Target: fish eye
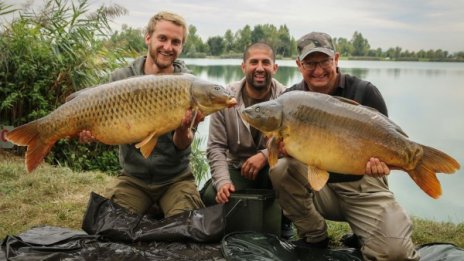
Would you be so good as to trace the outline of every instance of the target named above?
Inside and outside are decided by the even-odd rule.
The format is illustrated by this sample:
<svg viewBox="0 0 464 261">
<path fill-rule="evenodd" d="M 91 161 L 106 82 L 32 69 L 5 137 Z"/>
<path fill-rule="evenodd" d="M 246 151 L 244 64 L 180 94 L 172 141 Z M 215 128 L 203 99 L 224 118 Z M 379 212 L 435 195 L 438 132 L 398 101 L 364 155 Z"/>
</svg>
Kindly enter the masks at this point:
<svg viewBox="0 0 464 261">
<path fill-rule="evenodd" d="M 220 89 L 220 87 L 219 86 L 215 86 L 214 90 L 215 89 L 217 91 L 221 90 Z"/>
<path fill-rule="evenodd" d="M 255 108 L 255 112 L 260 112 L 260 106 L 258 106 Z"/>
</svg>

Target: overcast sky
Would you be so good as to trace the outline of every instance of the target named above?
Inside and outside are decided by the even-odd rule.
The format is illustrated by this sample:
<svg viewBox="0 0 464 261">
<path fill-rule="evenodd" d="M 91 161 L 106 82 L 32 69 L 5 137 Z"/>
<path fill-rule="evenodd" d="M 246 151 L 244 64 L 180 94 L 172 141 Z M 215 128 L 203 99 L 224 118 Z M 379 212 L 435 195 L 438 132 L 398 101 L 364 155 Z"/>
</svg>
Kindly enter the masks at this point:
<svg viewBox="0 0 464 261">
<path fill-rule="evenodd" d="M 289 29 L 291 35 L 297 39 L 301 36 L 312 31 L 322 31 L 328 33 L 334 37 L 342 37 L 350 39 L 355 31 L 360 32 L 369 42 L 371 48 L 381 48 L 385 50 L 389 48 L 398 46 L 405 50 L 416 51 L 420 50 L 439 49 L 451 52 L 464 51 L 464 0 L 390 0 L 385 1 L 363 0 L 326 0 L 322 1 L 300 0 L 233 0 L 229 1 L 211 0 L 89 0 L 96 7 L 103 4 L 118 4 L 128 9 L 129 13 L 116 19 L 114 28 L 118 30 L 123 23 L 133 27 L 140 28 L 145 27 L 148 20 L 154 13 L 165 10 L 174 12 L 183 16 L 189 24 L 195 25 L 199 34 L 205 42 L 208 37 L 219 35 L 223 37 L 225 30 L 230 29 L 234 32 L 248 24 L 253 28 L 254 25 L 270 23 L 278 27 L 285 24 Z M 24 0 L 2 0 L 10 4 L 24 3 Z M 40 0 L 34 0 L 36 5 L 43 2 Z"/>
</svg>

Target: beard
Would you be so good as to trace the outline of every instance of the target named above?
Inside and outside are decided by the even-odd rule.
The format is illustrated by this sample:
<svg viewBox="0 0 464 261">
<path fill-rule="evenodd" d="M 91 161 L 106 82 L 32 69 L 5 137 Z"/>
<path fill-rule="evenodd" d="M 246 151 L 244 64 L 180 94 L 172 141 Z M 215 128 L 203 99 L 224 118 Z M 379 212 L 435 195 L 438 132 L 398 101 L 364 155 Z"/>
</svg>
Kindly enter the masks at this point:
<svg viewBox="0 0 464 261">
<path fill-rule="evenodd" d="M 264 74 L 264 81 L 256 81 L 254 78 L 255 73 L 252 72 L 247 74 L 246 77 L 247 84 L 254 89 L 258 91 L 262 91 L 267 90 L 267 87 L 270 86 L 271 81 L 272 79 L 272 75 L 269 73 L 265 71 Z"/>
<path fill-rule="evenodd" d="M 149 54 L 155 65 L 160 69 L 165 69 L 173 65 L 174 59 L 170 58 L 173 57 L 175 57 L 175 55 L 171 56 L 171 57 L 165 57 L 159 53 L 159 50 L 151 48 L 151 45 L 149 48 Z"/>
</svg>

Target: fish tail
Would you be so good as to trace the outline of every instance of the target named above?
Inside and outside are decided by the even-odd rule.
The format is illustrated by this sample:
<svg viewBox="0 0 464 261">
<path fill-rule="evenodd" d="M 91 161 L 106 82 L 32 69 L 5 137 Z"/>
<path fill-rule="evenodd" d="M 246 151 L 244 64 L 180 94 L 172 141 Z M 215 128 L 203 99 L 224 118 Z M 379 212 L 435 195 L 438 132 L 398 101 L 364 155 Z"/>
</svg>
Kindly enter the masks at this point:
<svg viewBox="0 0 464 261">
<path fill-rule="evenodd" d="M 451 174 L 460 168 L 460 164 L 453 158 L 446 154 L 438 150 L 428 146 L 422 145 L 424 153 L 422 159 L 418 163 L 414 170 L 407 171 L 410 176 L 423 191 L 433 198 L 438 198 L 442 193 L 442 191 L 440 183 L 436 176 L 436 173 L 442 173 Z"/>
<path fill-rule="evenodd" d="M 27 171 L 32 172 L 40 164 L 51 149 L 51 148 L 57 140 L 50 141 L 47 143 L 45 143 L 43 138 L 40 133 L 38 127 L 38 121 L 32 121 L 32 122 L 22 125 L 14 129 L 6 134 L 6 139 L 15 144 L 21 146 L 27 146 L 27 149 L 25 159 L 25 163 Z"/>
<path fill-rule="evenodd" d="M 453 158 L 445 153 L 438 150 L 434 148 L 423 145 L 424 154 L 422 160 L 427 167 L 428 168 L 440 173 L 451 174 L 460 169 L 460 164 Z"/>
</svg>

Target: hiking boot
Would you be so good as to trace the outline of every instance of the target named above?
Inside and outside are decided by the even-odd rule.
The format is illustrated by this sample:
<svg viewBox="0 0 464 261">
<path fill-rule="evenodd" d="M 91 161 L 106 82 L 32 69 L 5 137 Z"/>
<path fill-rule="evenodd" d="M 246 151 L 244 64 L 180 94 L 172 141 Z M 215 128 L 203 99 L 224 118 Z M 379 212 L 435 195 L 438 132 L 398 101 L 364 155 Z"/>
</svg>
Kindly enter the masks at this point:
<svg viewBox="0 0 464 261">
<path fill-rule="evenodd" d="M 361 243 L 357 235 L 353 233 L 349 233 L 344 235 L 343 235 L 340 240 L 344 245 L 348 247 L 358 249 L 358 251 L 361 247 Z"/>
<path fill-rule="evenodd" d="M 282 213 L 281 220 L 281 238 L 287 240 L 289 240 L 293 238 L 295 234 L 295 233 L 291 220 L 288 218 Z"/>
<path fill-rule="evenodd" d="M 287 224 L 285 223 L 281 225 L 281 238 L 285 239 L 286 240 L 290 240 L 294 235 L 294 230 L 291 223 Z"/>
<path fill-rule="evenodd" d="M 291 241 L 291 243 L 299 247 L 308 248 L 326 249 L 328 248 L 329 238 L 325 238 L 324 240 L 317 242 L 307 242 L 306 239 L 303 238 L 295 241 Z"/>
</svg>

